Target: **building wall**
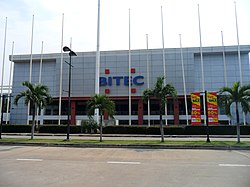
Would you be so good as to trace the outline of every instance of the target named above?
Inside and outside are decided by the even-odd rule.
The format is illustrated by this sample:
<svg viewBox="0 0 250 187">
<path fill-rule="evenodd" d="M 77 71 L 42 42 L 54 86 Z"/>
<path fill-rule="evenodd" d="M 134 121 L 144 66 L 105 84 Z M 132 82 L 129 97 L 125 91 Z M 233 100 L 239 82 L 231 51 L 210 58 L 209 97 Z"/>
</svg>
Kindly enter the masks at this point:
<svg viewBox="0 0 250 187">
<path fill-rule="evenodd" d="M 95 94 L 95 76 L 96 52 L 77 52 L 77 57 L 72 57 L 72 74 L 71 97 L 89 97 Z M 139 75 L 144 76 L 144 85 L 131 85 L 137 91 L 131 96 L 141 96 L 143 91 L 147 88 L 147 55 L 148 53 L 149 71 L 149 81 L 150 87 L 153 87 L 158 76 L 163 76 L 162 49 L 154 49 L 144 50 L 131 50 L 131 68 L 135 69 L 135 73 L 131 73 L 131 76 L 134 77 Z M 222 47 L 204 47 L 203 51 L 205 90 L 210 91 L 218 91 L 221 87 L 225 85 L 224 78 Z M 184 65 L 187 93 L 189 96 L 191 92 L 202 91 L 201 74 L 200 48 L 183 48 Z M 102 51 L 100 61 L 100 77 L 128 76 L 129 72 L 128 67 L 128 50 L 120 51 Z M 61 54 L 43 54 L 42 84 L 49 86 L 51 95 L 55 98 L 59 98 L 60 80 Z M 166 73 L 166 78 L 167 82 L 173 85 L 177 89 L 178 95 L 184 95 L 183 86 L 180 48 L 172 48 L 170 49 L 165 49 Z M 24 80 L 29 80 L 29 71 L 30 55 L 15 55 L 14 58 L 13 96 L 25 89 L 21 84 Z M 239 81 L 239 68 L 237 52 L 237 46 L 229 46 L 225 48 L 226 55 L 228 86 L 232 86 L 232 82 Z M 22 124 L 27 122 L 27 108 L 21 101 L 18 106 L 12 106 L 10 119 L 12 124 Z M 113 78 L 112 86 L 100 86 L 100 94 L 104 94 L 107 89 L 110 91 L 109 96 L 114 97 L 128 96 L 128 85 L 124 85 L 123 80 L 119 86 L 115 85 L 115 81 Z M 248 46 L 241 46 L 242 73 L 243 77 L 243 83 L 246 84 L 250 82 L 249 58 L 248 54 L 250 50 L 250 45 Z M 68 74 L 69 66 L 65 61 L 69 61 L 69 54 L 64 54 L 62 76 L 62 97 L 65 98 L 68 96 Z M 32 82 L 38 82 L 40 61 L 40 54 L 33 55 L 32 78 Z M 105 70 L 109 70 L 109 74 L 105 73 Z M 248 116 L 248 121 L 250 121 L 249 113 Z"/>
</svg>

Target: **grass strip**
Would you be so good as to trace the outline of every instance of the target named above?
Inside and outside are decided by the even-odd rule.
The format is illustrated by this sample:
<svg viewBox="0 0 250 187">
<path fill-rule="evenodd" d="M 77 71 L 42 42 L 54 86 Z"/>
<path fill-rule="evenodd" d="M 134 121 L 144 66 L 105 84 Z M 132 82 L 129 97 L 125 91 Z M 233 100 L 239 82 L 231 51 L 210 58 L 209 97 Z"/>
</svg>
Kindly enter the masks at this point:
<svg viewBox="0 0 250 187">
<path fill-rule="evenodd" d="M 2 138 L 4 139 L 0 139 L 0 142 L 19 143 L 37 143 L 66 144 L 95 144 L 126 145 L 181 145 L 186 146 L 184 145 L 191 146 L 250 146 L 250 141 L 245 141 L 238 144 L 237 142 L 233 141 L 211 141 L 211 143 L 207 143 L 206 141 L 196 140 L 184 141 L 180 140 L 176 141 L 170 140 L 165 140 L 165 142 L 161 142 L 158 140 L 103 140 L 103 143 L 98 140 L 91 140 L 73 139 L 66 141 L 63 139 L 33 139 L 33 140 L 26 138 Z"/>
</svg>

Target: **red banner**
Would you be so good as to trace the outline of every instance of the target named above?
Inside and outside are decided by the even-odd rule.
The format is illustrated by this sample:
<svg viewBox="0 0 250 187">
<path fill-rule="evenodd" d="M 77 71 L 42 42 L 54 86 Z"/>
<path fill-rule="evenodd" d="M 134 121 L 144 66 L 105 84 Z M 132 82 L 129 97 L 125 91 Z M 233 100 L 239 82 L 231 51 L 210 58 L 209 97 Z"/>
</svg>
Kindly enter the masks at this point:
<svg viewBox="0 0 250 187">
<path fill-rule="evenodd" d="M 201 118 L 200 103 L 200 92 L 194 92 L 196 93 L 191 93 L 192 110 L 191 117 L 191 124 L 194 125 L 200 125 L 201 123 Z"/>
<path fill-rule="evenodd" d="M 207 102 L 208 118 L 208 124 L 218 124 L 218 109 L 217 96 L 216 92 L 208 92 L 207 95 Z"/>
</svg>

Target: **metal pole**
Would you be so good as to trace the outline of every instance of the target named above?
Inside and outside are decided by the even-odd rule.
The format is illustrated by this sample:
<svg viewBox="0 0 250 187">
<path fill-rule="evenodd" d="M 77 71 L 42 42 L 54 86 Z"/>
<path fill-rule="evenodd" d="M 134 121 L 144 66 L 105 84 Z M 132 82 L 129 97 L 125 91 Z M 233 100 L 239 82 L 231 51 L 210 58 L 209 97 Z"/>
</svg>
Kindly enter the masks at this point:
<svg viewBox="0 0 250 187">
<path fill-rule="evenodd" d="M 229 86 L 228 85 L 227 78 L 227 73 L 226 58 L 225 49 L 224 42 L 223 31 L 221 31 L 221 37 L 222 43 L 223 53 L 222 51 L 223 59 L 224 73 L 224 77 L 225 87 Z M 228 121 L 228 122 L 230 126 L 231 121 L 230 123 L 230 117 Z"/>
<path fill-rule="evenodd" d="M 97 26 L 97 40 L 96 57 L 96 67 L 95 84 L 95 94 L 100 94 L 99 82 L 100 76 L 100 0 L 98 0 L 98 9 Z M 99 122 L 99 110 L 97 109 L 95 109 L 95 118 L 98 125 Z"/>
<path fill-rule="evenodd" d="M 162 5 L 161 8 L 161 15 L 162 31 L 162 49 L 163 65 L 163 70 L 164 82 L 164 86 L 166 86 L 166 66 L 165 57 L 165 53 L 164 38 L 164 29 L 163 20 L 163 16 Z M 165 123 L 166 127 L 168 125 L 167 114 L 167 102 L 165 105 Z"/>
<path fill-rule="evenodd" d="M 149 83 L 149 79 L 150 81 L 149 76 L 149 58 L 148 43 L 148 34 L 146 34 L 146 39 L 147 53 L 147 88 L 149 89 L 150 84 Z M 148 99 L 148 126 L 150 126 L 150 99 Z"/>
<path fill-rule="evenodd" d="M 128 69 L 129 77 L 129 83 L 128 87 L 129 91 L 128 90 L 129 98 L 129 123 L 130 127 L 132 123 L 131 122 L 131 34 L 130 30 L 131 32 L 130 27 L 130 8 L 129 10 L 129 69 L 128 67 L 129 71 Z"/>
<path fill-rule="evenodd" d="M 29 81 L 31 84 L 32 80 L 32 66 L 33 60 L 32 62 L 33 58 L 33 40 L 34 24 L 34 15 L 32 15 L 32 24 L 31 39 L 31 44 L 30 59 L 29 74 Z M 30 102 L 28 103 L 27 112 L 27 124 L 29 124 L 29 120 L 30 108 Z"/>
<path fill-rule="evenodd" d="M 200 14 L 199 5 L 198 3 L 198 14 L 199 28 L 199 32 L 200 44 L 200 48 L 201 64 L 201 71 L 202 75 L 201 73 L 202 77 L 201 77 L 202 79 L 202 91 L 204 94 L 205 90 L 204 71 L 203 55 L 202 46 L 201 28 L 200 18 Z M 205 97 L 203 94 L 203 105 L 204 121 L 205 126 L 206 124 L 206 114 L 205 110 L 206 106 L 205 105 Z"/>
<path fill-rule="evenodd" d="M 39 75 L 39 84 L 41 84 L 42 72 L 42 68 L 43 58 L 42 60 L 43 56 L 43 42 L 42 40 L 41 49 L 40 60 Z M 38 125 L 39 121 L 39 108 L 37 108 L 36 115 L 36 125 Z M 42 108 L 40 111 L 40 123 L 41 125 L 41 120 Z"/>
<path fill-rule="evenodd" d="M 234 2 L 235 6 L 235 15 L 236 25 L 237 41 L 238 57 L 239 68 L 240 78 L 240 87 L 244 86 L 243 85 L 242 70 L 241 58 L 240 49 L 239 39 L 238 24 L 237 13 L 236 2 Z M 243 122 L 245 126 L 246 124 L 246 117 L 244 111 L 243 113 Z"/>
<path fill-rule="evenodd" d="M 61 57 L 60 72 L 60 79 L 59 94 L 59 115 L 58 113 L 59 117 L 58 124 L 59 126 L 61 122 L 61 104 L 62 100 L 61 102 L 62 94 L 62 79 L 63 63 L 63 39 L 64 23 L 64 14 L 62 14 L 62 27 L 61 42 Z"/>
<path fill-rule="evenodd" d="M 12 72 L 13 60 L 14 44 L 14 40 L 12 43 L 12 50 L 10 64 L 10 70 L 9 83 L 8 94 L 7 103 L 7 107 L 6 112 L 7 110 L 6 114 L 7 113 L 6 119 L 6 123 L 7 125 L 9 121 L 10 124 L 9 116 L 9 114 L 8 110 L 9 112 L 10 102 L 11 88 Z"/>
<path fill-rule="evenodd" d="M 227 81 L 227 73 L 226 62 L 225 51 L 224 40 L 223 35 L 223 31 L 221 31 L 221 35 L 222 45 L 223 50 L 222 54 L 223 56 L 223 60 L 224 74 L 224 79 L 225 87 L 227 87 L 228 86 Z"/>
<path fill-rule="evenodd" d="M 7 28 L 7 18 L 6 16 L 5 27 L 4 42 L 3 57 L 2 72 L 1 87 L 1 95 L 2 97 L 3 95 L 3 87 L 4 73 L 5 61 L 5 57 L 6 43 Z M 2 100 L 3 99 L 1 96 L 0 104 L 0 114 L 2 110 L 3 101 L 2 103 Z"/>
<path fill-rule="evenodd" d="M 208 114 L 207 101 L 207 91 L 205 91 L 205 106 L 206 116 L 205 114 L 206 119 L 203 120 L 206 121 L 206 128 L 207 138 L 206 142 L 209 143 L 210 143 L 209 132 L 208 118 Z"/>
<path fill-rule="evenodd" d="M 183 52 L 182 47 L 181 34 L 179 34 L 180 42 L 181 58 L 182 72 L 183 82 L 184 94 L 185 104 L 186 120 L 186 124 L 189 125 L 188 116 L 187 101 L 186 86 L 185 76 L 184 65 Z"/>
<path fill-rule="evenodd" d="M 68 117 L 67 132 L 67 140 L 69 140 L 70 128 L 70 115 L 71 111 L 70 107 L 71 99 L 70 101 L 71 93 L 70 95 L 71 91 L 71 53 L 70 55 L 69 70 L 69 75 L 68 90 Z"/>
<path fill-rule="evenodd" d="M 0 96 L 2 97 L 2 101 L 1 112 L 1 118 L 0 131 L 0 139 L 2 139 L 1 134 L 2 136 L 2 131 L 3 117 L 4 103 L 5 95 Z"/>
</svg>

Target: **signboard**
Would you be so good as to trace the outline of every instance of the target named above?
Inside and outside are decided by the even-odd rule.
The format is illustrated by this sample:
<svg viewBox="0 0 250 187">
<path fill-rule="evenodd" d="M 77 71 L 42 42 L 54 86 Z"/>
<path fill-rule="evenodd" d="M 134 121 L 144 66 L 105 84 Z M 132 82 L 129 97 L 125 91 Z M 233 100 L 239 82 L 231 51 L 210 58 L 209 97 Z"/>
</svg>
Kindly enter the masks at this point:
<svg viewBox="0 0 250 187">
<path fill-rule="evenodd" d="M 191 117 L 191 124 L 194 125 L 200 125 L 201 123 L 201 118 L 200 103 L 200 92 L 194 92 L 196 93 L 191 93 L 192 110 Z"/>
<path fill-rule="evenodd" d="M 207 103 L 208 117 L 207 115 L 208 119 L 208 124 L 218 124 L 218 109 L 217 96 L 216 92 L 208 92 L 207 95 Z"/>
<path fill-rule="evenodd" d="M 100 86 L 110 86 L 114 85 L 119 86 L 122 84 L 126 86 L 130 85 L 129 84 L 129 76 L 111 76 L 109 77 L 100 77 Z M 144 84 L 144 80 L 143 82 L 144 76 L 139 75 L 134 77 L 131 76 L 131 85 L 135 85 L 139 86 Z"/>
</svg>

